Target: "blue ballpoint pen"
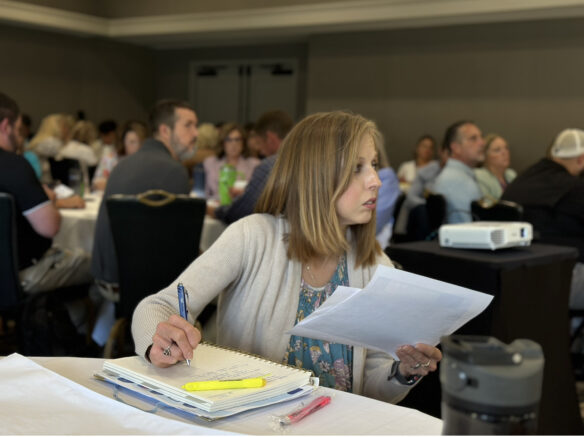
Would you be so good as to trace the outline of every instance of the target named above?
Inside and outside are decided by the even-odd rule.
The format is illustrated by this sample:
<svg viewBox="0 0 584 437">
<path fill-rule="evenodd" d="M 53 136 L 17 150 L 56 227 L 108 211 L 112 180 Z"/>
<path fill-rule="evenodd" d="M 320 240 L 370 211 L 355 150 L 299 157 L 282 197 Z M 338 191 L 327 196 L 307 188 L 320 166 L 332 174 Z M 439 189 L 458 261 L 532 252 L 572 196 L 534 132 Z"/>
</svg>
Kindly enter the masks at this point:
<svg viewBox="0 0 584 437">
<path fill-rule="evenodd" d="M 180 316 L 186 320 L 188 320 L 187 316 L 188 314 L 186 299 L 188 298 L 188 294 L 185 290 L 182 283 L 178 283 L 177 288 L 179 306 Z M 186 358 L 187 365 L 190 366 L 190 360 Z"/>
</svg>

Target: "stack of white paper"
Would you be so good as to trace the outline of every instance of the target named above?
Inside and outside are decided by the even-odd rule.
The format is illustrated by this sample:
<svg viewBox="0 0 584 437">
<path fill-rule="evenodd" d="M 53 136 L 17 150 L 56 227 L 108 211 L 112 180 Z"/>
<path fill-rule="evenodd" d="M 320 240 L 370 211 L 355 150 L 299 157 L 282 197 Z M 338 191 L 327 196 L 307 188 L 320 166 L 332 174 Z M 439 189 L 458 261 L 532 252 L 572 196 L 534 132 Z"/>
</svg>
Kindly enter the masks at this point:
<svg viewBox="0 0 584 437">
<path fill-rule="evenodd" d="M 386 352 L 396 358 L 395 351 L 401 345 L 421 343 L 437 345 L 441 336 L 449 335 L 482 312 L 490 303 L 493 296 L 465 288 L 384 266 L 379 266 L 369 284 L 363 289 L 359 289 L 340 286 L 321 306 L 291 329 L 290 334 L 338 343 L 365 347 Z"/>
<path fill-rule="evenodd" d="M 189 367 L 184 361 L 168 368 L 158 368 L 138 356 L 122 358 L 105 362 L 101 376 L 113 382 L 119 383 L 126 379 L 144 387 L 151 391 L 153 395 L 159 394 L 174 401 L 207 412 L 220 414 L 210 417 L 221 417 L 232 411 L 239 412 L 242 408 L 257 407 L 294 398 L 299 393 L 305 394 L 311 390 L 311 371 L 291 367 L 239 352 L 207 344 L 199 344 L 195 350 Z M 258 388 L 222 390 L 188 391 L 181 387 L 185 384 L 196 381 L 225 380 L 233 380 L 265 376 L 266 386 Z M 129 390 L 133 386 L 125 385 Z"/>
<path fill-rule="evenodd" d="M 18 354 L 13 354 L 0 360 L 0 434 L 5 435 L 135 435 L 155 434 L 162 435 L 227 434 L 224 431 L 203 427 L 193 423 L 188 424 L 145 412 L 102 395 L 53 372 Z"/>
</svg>

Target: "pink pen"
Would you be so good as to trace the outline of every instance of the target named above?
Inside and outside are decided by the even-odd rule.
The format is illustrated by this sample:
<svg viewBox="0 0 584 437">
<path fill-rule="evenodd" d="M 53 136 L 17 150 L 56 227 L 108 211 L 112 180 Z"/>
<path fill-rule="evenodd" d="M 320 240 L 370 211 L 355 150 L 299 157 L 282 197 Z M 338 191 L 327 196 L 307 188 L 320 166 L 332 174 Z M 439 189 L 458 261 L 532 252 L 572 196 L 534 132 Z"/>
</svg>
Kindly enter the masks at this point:
<svg viewBox="0 0 584 437">
<path fill-rule="evenodd" d="M 329 404 L 331 400 L 331 396 L 320 396 L 307 405 L 299 409 L 284 417 L 281 421 L 281 423 L 286 425 L 290 424 L 295 423 L 301 420 L 305 417 Z"/>
</svg>

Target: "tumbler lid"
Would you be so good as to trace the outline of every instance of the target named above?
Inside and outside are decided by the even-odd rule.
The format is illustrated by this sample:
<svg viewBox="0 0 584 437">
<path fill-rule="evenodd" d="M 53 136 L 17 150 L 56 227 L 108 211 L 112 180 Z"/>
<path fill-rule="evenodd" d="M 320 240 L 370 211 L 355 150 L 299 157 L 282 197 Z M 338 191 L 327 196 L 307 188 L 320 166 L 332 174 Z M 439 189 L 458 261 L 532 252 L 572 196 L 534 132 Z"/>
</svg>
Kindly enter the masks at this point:
<svg viewBox="0 0 584 437">
<path fill-rule="evenodd" d="M 440 370 L 440 379 L 442 386 L 443 400 L 450 404 L 472 406 L 472 409 L 481 411 L 490 410 L 493 406 L 495 411 L 505 411 L 511 407 L 517 407 L 530 409 L 535 407 L 540 400 L 544 360 L 543 353 L 540 345 L 530 339 L 518 339 L 508 345 L 492 337 L 453 335 L 440 338 L 444 356 Z"/>
</svg>

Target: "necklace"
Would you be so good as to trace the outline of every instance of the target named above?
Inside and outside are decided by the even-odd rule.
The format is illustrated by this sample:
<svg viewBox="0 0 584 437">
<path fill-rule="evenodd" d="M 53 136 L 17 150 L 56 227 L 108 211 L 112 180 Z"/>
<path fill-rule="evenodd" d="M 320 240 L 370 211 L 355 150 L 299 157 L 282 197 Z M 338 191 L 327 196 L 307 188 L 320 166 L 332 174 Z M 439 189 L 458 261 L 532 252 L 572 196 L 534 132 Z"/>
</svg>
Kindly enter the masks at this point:
<svg viewBox="0 0 584 437">
<path fill-rule="evenodd" d="M 317 266 L 317 274 L 323 275 L 322 268 L 328 263 L 334 261 L 334 265 L 335 269 L 339 261 L 334 258 L 330 257 L 326 257 L 322 263 L 320 263 L 320 266 Z M 313 284 L 318 284 L 319 282 L 316 277 L 314 272 L 309 263 L 305 263 L 305 268 L 310 277 L 313 282 Z M 319 270 L 320 268 L 320 272 L 319 274 Z"/>
<path fill-rule="evenodd" d="M 306 270 L 310 276 L 312 280 L 315 284 L 317 282 L 315 277 L 309 265 L 310 264 L 306 264 L 305 266 Z"/>
</svg>

